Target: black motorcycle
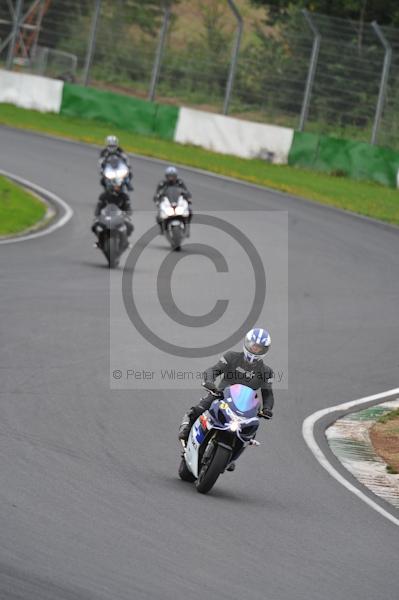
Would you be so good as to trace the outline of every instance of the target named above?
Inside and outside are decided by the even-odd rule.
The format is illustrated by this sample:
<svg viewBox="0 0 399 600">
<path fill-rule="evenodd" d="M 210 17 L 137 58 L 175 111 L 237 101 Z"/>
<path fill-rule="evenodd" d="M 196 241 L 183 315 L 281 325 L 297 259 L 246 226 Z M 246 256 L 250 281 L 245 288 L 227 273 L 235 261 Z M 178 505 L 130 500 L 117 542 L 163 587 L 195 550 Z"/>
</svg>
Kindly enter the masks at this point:
<svg viewBox="0 0 399 600">
<path fill-rule="evenodd" d="M 118 266 L 120 257 L 125 250 L 129 247 L 127 232 L 126 220 L 127 216 L 116 204 L 109 204 L 102 209 L 100 214 L 96 221 L 93 229 L 98 238 L 97 247 L 101 249 L 107 259 L 110 268 L 114 268 Z"/>
</svg>

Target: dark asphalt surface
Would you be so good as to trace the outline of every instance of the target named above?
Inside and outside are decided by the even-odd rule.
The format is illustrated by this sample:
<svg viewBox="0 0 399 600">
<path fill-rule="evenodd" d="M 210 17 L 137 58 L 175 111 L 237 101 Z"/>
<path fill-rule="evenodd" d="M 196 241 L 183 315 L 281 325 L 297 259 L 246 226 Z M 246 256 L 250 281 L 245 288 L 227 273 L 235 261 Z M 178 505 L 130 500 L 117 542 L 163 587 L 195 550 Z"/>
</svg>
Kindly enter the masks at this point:
<svg viewBox="0 0 399 600">
<path fill-rule="evenodd" d="M 109 390 L 108 271 L 89 242 L 87 229 L 91 219 L 96 183 L 96 149 L 0 128 L 0 167 L 24 177 L 60 195 L 76 211 L 73 220 L 61 230 L 40 239 L 0 247 L 1 404 L 0 413 L 0 600 L 191 600 L 196 598 L 263 600 L 388 600 L 398 597 L 399 530 L 352 495 L 326 473 L 308 450 L 300 433 L 304 417 L 321 408 L 398 386 L 399 231 L 293 198 L 182 170 L 202 209 L 282 208 L 289 211 L 289 390 L 276 393 L 275 419 L 262 428 L 260 450 L 244 454 L 235 473 L 223 475 L 211 495 L 203 497 L 177 479 L 178 447 L 175 434 L 182 411 L 198 393 L 145 392 L 113 391 Z M 136 181 L 135 206 L 146 208 L 162 167 L 154 161 L 134 159 Z"/>
</svg>

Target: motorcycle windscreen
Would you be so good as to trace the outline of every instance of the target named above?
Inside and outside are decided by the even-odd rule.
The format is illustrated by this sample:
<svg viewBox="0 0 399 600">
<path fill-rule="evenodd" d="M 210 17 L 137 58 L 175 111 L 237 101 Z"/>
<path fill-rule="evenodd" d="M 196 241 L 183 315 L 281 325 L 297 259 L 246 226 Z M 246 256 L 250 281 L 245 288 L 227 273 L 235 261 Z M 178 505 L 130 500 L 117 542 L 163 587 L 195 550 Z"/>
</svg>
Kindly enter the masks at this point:
<svg viewBox="0 0 399 600">
<path fill-rule="evenodd" d="M 103 214 L 107 215 L 108 216 L 117 216 L 122 215 L 122 211 L 120 209 L 116 204 L 110 203 L 109 202 L 102 210 Z"/>
<path fill-rule="evenodd" d="M 172 204 L 177 204 L 182 192 L 180 186 L 170 186 L 167 190 L 165 194 L 169 200 Z"/>
<path fill-rule="evenodd" d="M 259 407 L 259 400 L 256 391 L 246 386 L 240 384 L 236 384 L 228 387 L 228 394 L 235 408 L 239 413 L 247 415 L 251 414 L 257 414 Z"/>
</svg>

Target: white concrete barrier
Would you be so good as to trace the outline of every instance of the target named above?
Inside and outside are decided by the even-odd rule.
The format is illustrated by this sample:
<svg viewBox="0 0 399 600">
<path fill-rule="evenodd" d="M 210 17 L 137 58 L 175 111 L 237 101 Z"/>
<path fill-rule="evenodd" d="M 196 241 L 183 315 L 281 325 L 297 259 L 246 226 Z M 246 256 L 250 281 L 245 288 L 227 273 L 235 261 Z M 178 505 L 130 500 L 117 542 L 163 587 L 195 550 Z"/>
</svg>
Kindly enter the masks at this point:
<svg viewBox="0 0 399 600">
<path fill-rule="evenodd" d="M 23 74 L 2 70 L 0 70 L 0 103 L 9 103 L 24 108 L 37 110 L 43 112 L 54 112 L 59 113 L 62 99 L 62 93 L 64 82 L 39 76 L 27 74 Z"/>
<path fill-rule="evenodd" d="M 286 163 L 293 139 L 294 131 L 293 129 L 245 121 L 221 115 L 186 108 L 182 107 L 180 110 L 174 138 L 176 142 L 200 146 L 219 153 L 234 155 L 246 158 L 261 158 L 276 163 Z"/>
</svg>

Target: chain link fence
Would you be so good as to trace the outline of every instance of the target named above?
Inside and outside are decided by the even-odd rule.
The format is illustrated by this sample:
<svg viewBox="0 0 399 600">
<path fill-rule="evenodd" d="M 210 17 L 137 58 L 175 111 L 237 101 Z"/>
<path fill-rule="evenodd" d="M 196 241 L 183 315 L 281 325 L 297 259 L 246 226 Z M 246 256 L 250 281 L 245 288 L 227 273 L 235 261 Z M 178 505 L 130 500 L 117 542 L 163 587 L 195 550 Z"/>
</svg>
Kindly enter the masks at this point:
<svg viewBox="0 0 399 600">
<path fill-rule="evenodd" d="M 268 26 L 261 10 L 249 10 L 249 2 L 242 17 L 233 0 L 183 0 L 167 3 L 157 0 L 3 0 L 0 6 L 0 64 L 9 68 L 34 72 L 163 102 L 175 103 L 228 114 L 242 118 L 376 143 L 398 149 L 399 110 L 399 30 L 368 23 L 360 23 L 296 10 L 291 12 L 282 24 L 272 27 Z"/>
</svg>

